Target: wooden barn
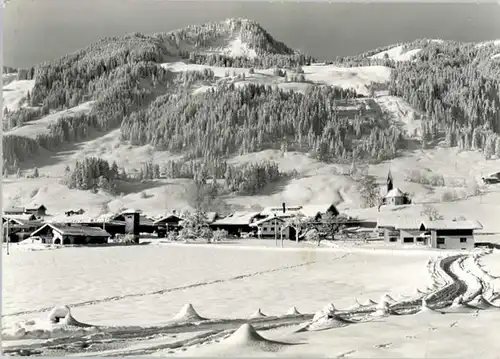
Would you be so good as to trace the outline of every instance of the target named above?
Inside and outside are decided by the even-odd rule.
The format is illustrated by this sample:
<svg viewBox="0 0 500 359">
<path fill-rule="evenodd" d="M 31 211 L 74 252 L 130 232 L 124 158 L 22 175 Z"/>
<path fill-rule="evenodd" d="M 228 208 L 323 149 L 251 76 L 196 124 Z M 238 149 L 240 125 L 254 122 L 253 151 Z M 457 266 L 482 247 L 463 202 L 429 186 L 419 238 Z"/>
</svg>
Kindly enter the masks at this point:
<svg viewBox="0 0 500 359">
<path fill-rule="evenodd" d="M 43 222 L 37 219 L 35 215 L 24 214 L 22 215 L 6 215 L 1 218 L 4 224 L 4 231 L 8 231 L 9 241 L 12 242 L 18 242 L 28 238 L 31 234 L 42 226 Z"/>
<path fill-rule="evenodd" d="M 182 217 L 175 212 L 173 212 L 162 217 L 153 222 L 154 226 L 156 226 L 156 230 L 159 237 L 165 237 L 167 232 L 177 232 L 181 229 L 180 222 L 183 220 Z"/>
<path fill-rule="evenodd" d="M 241 236 L 244 233 L 251 233 L 257 230 L 249 225 L 259 216 L 259 212 L 246 212 L 242 211 L 232 213 L 226 217 L 218 219 L 208 225 L 213 230 L 225 230 L 231 235 Z"/>
<path fill-rule="evenodd" d="M 73 245 L 104 244 L 108 242 L 110 235 L 108 232 L 103 229 L 79 225 L 69 225 L 63 224 L 49 223 L 44 225 L 33 233 L 31 237 L 39 237 L 42 239 L 42 243 L 52 244 Z"/>
<path fill-rule="evenodd" d="M 47 208 L 42 204 L 32 204 L 30 205 L 25 207 L 24 209 L 24 213 L 29 214 L 33 214 L 40 218 L 41 217 L 45 217 L 47 213 Z"/>
</svg>

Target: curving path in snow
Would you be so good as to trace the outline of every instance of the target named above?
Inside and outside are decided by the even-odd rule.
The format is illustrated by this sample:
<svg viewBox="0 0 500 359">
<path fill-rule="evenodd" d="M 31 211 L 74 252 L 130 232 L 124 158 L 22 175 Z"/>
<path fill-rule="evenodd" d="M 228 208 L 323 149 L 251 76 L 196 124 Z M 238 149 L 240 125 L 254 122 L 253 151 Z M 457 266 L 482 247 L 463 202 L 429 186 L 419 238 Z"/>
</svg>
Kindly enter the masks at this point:
<svg viewBox="0 0 500 359">
<path fill-rule="evenodd" d="M 282 316 L 265 316 L 259 307 L 249 318 L 229 319 L 211 319 L 200 316 L 191 304 L 186 304 L 167 325 L 154 327 L 114 327 L 94 326 L 80 322 L 73 318 L 69 307 L 55 308 L 49 315 L 46 322 L 38 323 L 31 321 L 20 323 L 9 331 L 3 333 L 4 343 L 9 342 L 3 352 L 12 355 L 58 355 L 77 354 L 86 356 L 147 355 L 165 351 L 172 353 L 194 346 L 226 342 L 232 345 L 240 342 L 266 349 L 278 345 L 262 338 L 255 332 L 279 328 L 291 327 L 290 332 L 326 330 L 360 324 L 392 315 L 413 315 L 423 311 L 441 313 L 465 313 L 500 308 L 500 304 L 496 304 L 498 296 L 494 285 L 495 278 L 484 270 L 480 263 L 480 258 L 490 252 L 476 254 L 464 254 L 448 256 L 429 261 L 428 269 L 433 281 L 433 286 L 422 291 L 417 289 L 415 295 L 396 299 L 389 294 L 385 294 L 377 301 L 371 299 L 365 302 L 360 302 L 356 299 L 354 305 L 347 309 L 338 309 L 331 303 L 316 314 L 302 314 L 294 307 Z M 25 342 L 16 342 L 21 339 L 46 339 L 45 341 Z M 157 342 L 158 337 L 162 337 L 162 343 Z"/>
</svg>

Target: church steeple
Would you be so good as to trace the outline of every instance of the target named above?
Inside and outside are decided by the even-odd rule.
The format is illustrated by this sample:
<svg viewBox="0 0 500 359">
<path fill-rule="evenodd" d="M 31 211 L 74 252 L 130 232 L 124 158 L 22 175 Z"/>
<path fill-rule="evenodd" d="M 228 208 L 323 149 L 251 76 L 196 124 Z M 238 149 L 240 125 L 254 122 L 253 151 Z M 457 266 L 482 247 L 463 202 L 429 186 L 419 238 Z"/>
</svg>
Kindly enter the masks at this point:
<svg viewBox="0 0 500 359">
<path fill-rule="evenodd" d="M 393 180 L 392 175 L 390 169 L 389 170 L 387 180 L 387 193 L 389 193 L 393 188 Z"/>
</svg>

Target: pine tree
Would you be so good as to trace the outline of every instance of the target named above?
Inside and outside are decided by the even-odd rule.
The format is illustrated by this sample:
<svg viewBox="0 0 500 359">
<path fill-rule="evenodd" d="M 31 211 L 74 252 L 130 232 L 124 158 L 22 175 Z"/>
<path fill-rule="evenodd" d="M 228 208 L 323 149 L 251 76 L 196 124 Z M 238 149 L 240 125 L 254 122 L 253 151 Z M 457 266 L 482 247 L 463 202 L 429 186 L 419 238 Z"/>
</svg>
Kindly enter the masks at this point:
<svg viewBox="0 0 500 359">
<path fill-rule="evenodd" d="M 39 171 L 37 167 L 34 168 L 33 176 L 34 178 L 38 178 L 39 176 Z"/>
</svg>

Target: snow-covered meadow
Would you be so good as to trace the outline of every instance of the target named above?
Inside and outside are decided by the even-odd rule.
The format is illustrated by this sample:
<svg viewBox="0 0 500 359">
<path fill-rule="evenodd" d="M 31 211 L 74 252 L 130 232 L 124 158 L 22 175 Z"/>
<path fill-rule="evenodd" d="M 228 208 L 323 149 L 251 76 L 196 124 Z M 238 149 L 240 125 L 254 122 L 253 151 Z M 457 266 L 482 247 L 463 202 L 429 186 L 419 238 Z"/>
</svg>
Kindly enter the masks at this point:
<svg viewBox="0 0 500 359">
<path fill-rule="evenodd" d="M 148 245 L 119 247 L 61 248 L 29 251 L 21 245 L 11 245 L 11 255 L 4 257 L 4 280 L 3 321 L 9 340 L 2 345 L 9 351 L 24 348 L 24 353 L 51 355 L 118 355 L 123 354 L 163 356 L 272 356 L 329 357 L 343 355 L 349 357 L 455 357 L 448 349 L 452 344 L 461 358 L 471 354 L 471 346 L 490 339 L 492 344 L 480 348 L 481 357 L 494 357 L 500 347 L 493 338 L 495 320 L 500 319 L 500 309 L 487 304 L 486 308 L 455 305 L 444 315 L 429 309 L 407 315 L 372 314 L 372 319 L 340 325 L 325 317 L 327 330 L 298 330 L 311 321 L 312 315 L 331 302 L 326 310 L 339 309 L 338 314 L 360 305 L 370 306 L 387 301 L 404 303 L 426 292 L 444 290 L 442 296 L 454 285 L 451 277 L 431 270 L 432 265 L 453 252 L 366 247 L 324 248 L 286 241 L 283 248 L 276 247 L 274 241 L 243 240 L 218 244 L 153 243 Z M 498 274 L 499 268 L 489 265 L 498 252 L 483 256 L 467 256 L 451 261 L 450 270 L 465 283 L 464 298 L 474 299 L 479 276 L 494 290 L 499 287 L 483 273 L 488 269 Z M 13 340 L 12 332 L 22 336 L 28 329 L 32 339 Z M 61 311 L 63 322 L 50 324 L 45 318 L 52 318 Z M 63 308 L 50 312 L 53 306 L 69 305 L 71 314 Z M 469 337 L 468 346 L 459 339 Z"/>
<path fill-rule="evenodd" d="M 412 294 L 416 287 L 426 287 L 431 283 L 425 265 L 432 253 L 406 253 L 386 251 L 345 252 L 324 248 L 318 249 L 285 240 L 285 248 L 275 248 L 272 240 L 265 245 L 248 245 L 236 246 L 229 243 L 217 245 L 154 244 L 139 246 L 88 248 L 62 248 L 50 250 L 30 251 L 23 250 L 22 245 L 11 244 L 11 255 L 4 257 L 3 289 L 8 294 L 3 301 L 3 312 L 5 323 L 19 320 L 18 316 L 10 316 L 9 314 L 36 310 L 64 304 L 75 306 L 74 313 L 77 318 L 99 325 L 155 325 L 163 323 L 175 315 L 184 303 L 191 303 L 204 315 L 211 317 L 246 317 L 260 307 L 265 314 L 278 315 L 293 306 L 306 313 L 313 312 L 332 300 L 346 307 L 353 305 L 355 296 L 364 301 L 387 292 Z M 394 266 L 398 267 L 405 275 L 394 275 Z M 44 313 L 30 313 L 27 317 L 40 316 Z M 81 304 L 90 301 L 95 303 Z"/>
</svg>

